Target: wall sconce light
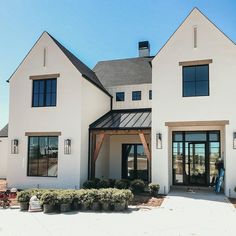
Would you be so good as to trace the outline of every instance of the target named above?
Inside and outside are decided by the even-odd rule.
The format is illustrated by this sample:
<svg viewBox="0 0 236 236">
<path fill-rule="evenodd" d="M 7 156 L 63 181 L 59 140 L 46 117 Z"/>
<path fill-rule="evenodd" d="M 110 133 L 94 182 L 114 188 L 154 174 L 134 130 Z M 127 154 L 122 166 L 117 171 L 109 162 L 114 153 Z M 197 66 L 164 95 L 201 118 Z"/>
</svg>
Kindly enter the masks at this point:
<svg viewBox="0 0 236 236">
<path fill-rule="evenodd" d="M 71 139 L 67 139 L 65 140 L 64 141 L 64 154 L 71 154 Z"/>
<path fill-rule="evenodd" d="M 161 133 L 157 133 L 156 136 L 156 148 L 158 149 L 162 149 L 162 134 Z"/>
<path fill-rule="evenodd" d="M 11 154 L 18 154 L 18 149 L 19 143 L 18 139 L 13 139 L 15 140 L 11 140 Z"/>
<path fill-rule="evenodd" d="M 236 149 L 236 132 L 234 132 L 233 135 L 233 149 Z"/>
</svg>

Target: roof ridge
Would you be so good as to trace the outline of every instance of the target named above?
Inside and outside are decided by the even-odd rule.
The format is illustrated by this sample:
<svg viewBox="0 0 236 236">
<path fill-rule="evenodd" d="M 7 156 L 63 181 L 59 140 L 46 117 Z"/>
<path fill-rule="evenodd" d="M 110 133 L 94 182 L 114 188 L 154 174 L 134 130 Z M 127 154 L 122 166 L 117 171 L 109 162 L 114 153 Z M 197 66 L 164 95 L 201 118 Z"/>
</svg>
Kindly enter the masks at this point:
<svg viewBox="0 0 236 236">
<path fill-rule="evenodd" d="M 83 77 L 100 89 L 108 95 L 111 96 L 108 92 L 104 87 L 98 78 L 95 72 L 91 69 L 84 63 L 79 59 L 70 51 L 57 40 L 51 35 L 47 32 L 46 32 L 56 44 L 62 51 L 65 55 L 76 68 L 82 75 Z"/>
</svg>

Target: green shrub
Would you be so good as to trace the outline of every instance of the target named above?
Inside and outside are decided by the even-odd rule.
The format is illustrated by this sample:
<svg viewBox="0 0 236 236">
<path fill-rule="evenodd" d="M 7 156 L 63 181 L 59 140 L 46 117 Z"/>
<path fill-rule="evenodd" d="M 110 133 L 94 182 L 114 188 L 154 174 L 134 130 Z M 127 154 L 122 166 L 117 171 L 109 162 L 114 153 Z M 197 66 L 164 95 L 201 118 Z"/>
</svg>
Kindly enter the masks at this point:
<svg viewBox="0 0 236 236">
<path fill-rule="evenodd" d="M 109 184 L 110 188 L 114 188 L 116 181 L 116 179 L 109 179 Z"/>
<path fill-rule="evenodd" d="M 29 202 L 31 197 L 31 195 L 30 191 L 24 190 L 26 191 L 21 191 L 17 193 L 17 201 L 21 203 L 22 202 Z"/>
<path fill-rule="evenodd" d="M 103 188 L 109 188 L 110 187 L 110 183 L 109 180 L 105 179 L 101 179 L 97 184 L 97 187 L 98 189 Z"/>
<path fill-rule="evenodd" d="M 136 180 L 131 181 L 130 186 L 131 191 L 135 193 L 139 193 L 144 192 L 145 185 L 144 181 L 140 179 L 136 179 Z"/>
<path fill-rule="evenodd" d="M 57 202 L 60 204 L 65 204 L 72 203 L 73 197 L 72 199 L 73 195 L 71 192 L 71 190 L 59 190 L 61 191 L 57 191 Z"/>
<path fill-rule="evenodd" d="M 44 191 L 41 196 L 40 201 L 41 205 L 48 204 L 53 205 L 57 203 L 57 199 L 58 195 L 56 191 Z"/>
<path fill-rule="evenodd" d="M 99 190 L 100 192 L 100 201 L 102 204 L 105 203 L 110 203 L 112 199 L 112 194 L 114 190 L 115 189 L 109 188 L 105 189 L 101 189 Z"/>
<path fill-rule="evenodd" d="M 97 182 L 94 180 L 88 180 L 83 183 L 83 188 L 86 189 L 93 189 L 97 188 Z"/>
<path fill-rule="evenodd" d="M 160 185 L 158 184 L 152 183 L 151 182 L 148 186 L 149 191 L 152 196 L 157 196 L 160 188 Z"/>
<path fill-rule="evenodd" d="M 119 180 L 116 180 L 114 187 L 118 189 L 128 189 L 129 187 L 129 180 L 123 179 Z"/>
</svg>

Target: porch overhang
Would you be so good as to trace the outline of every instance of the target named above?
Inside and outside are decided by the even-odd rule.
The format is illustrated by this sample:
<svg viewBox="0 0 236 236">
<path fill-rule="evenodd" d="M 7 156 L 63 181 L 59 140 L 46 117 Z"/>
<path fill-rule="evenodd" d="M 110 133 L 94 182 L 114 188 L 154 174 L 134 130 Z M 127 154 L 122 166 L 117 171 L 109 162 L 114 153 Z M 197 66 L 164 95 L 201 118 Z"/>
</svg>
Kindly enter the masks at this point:
<svg viewBox="0 0 236 236">
<path fill-rule="evenodd" d="M 95 167 L 98 156 L 104 140 L 106 136 L 113 135 L 138 135 L 142 144 L 143 144 L 144 150 L 148 160 L 151 161 L 151 152 L 146 139 L 145 135 L 151 135 L 151 111 L 150 107 L 145 109 L 138 109 L 116 110 L 112 110 L 107 113 L 103 116 L 90 125 L 89 130 L 89 163 L 88 178 L 92 179 L 95 178 Z"/>
</svg>

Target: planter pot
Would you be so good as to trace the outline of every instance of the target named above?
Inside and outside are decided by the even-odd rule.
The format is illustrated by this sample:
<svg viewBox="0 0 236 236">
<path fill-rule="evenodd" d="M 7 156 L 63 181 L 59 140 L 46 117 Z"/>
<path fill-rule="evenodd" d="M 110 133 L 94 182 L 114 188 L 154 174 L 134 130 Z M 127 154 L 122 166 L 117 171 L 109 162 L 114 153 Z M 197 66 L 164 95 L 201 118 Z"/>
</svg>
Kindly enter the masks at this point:
<svg viewBox="0 0 236 236">
<path fill-rule="evenodd" d="M 80 205 L 78 202 L 79 201 L 74 201 L 72 204 L 72 209 L 77 211 L 78 210 L 79 210 L 81 206 Z"/>
<path fill-rule="evenodd" d="M 126 202 L 122 202 L 120 203 L 114 203 L 114 211 L 121 211 L 125 210 L 126 204 Z"/>
<path fill-rule="evenodd" d="M 105 211 L 110 211 L 111 209 L 110 203 L 106 202 L 104 203 L 102 203 L 102 209 Z"/>
<path fill-rule="evenodd" d="M 89 204 L 85 203 L 82 203 L 81 205 L 81 209 L 82 211 L 86 211 L 89 210 Z"/>
<path fill-rule="evenodd" d="M 67 212 L 71 210 L 71 204 L 69 203 L 64 203 L 66 204 L 61 204 L 60 207 L 60 211 L 63 212 Z"/>
<path fill-rule="evenodd" d="M 125 209 L 128 209 L 128 201 L 126 201 L 125 204 Z"/>
<path fill-rule="evenodd" d="M 29 208 L 29 203 L 27 202 L 20 202 L 20 210 L 23 211 L 27 211 Z"/>
<path fill-rule="evenodd" d="M 54 205 L 50 204 L 44 204 L 43 207 L 43 212 L 46 213 L 52 213 L 54 210 Z"/>
<path fill-rule="evenodd" d="M 91 210 L 94 211 L 99 211 L 101 209 L 100 204 L 99 202 L 93 202 L 91 206 Z"/>
</svg>

